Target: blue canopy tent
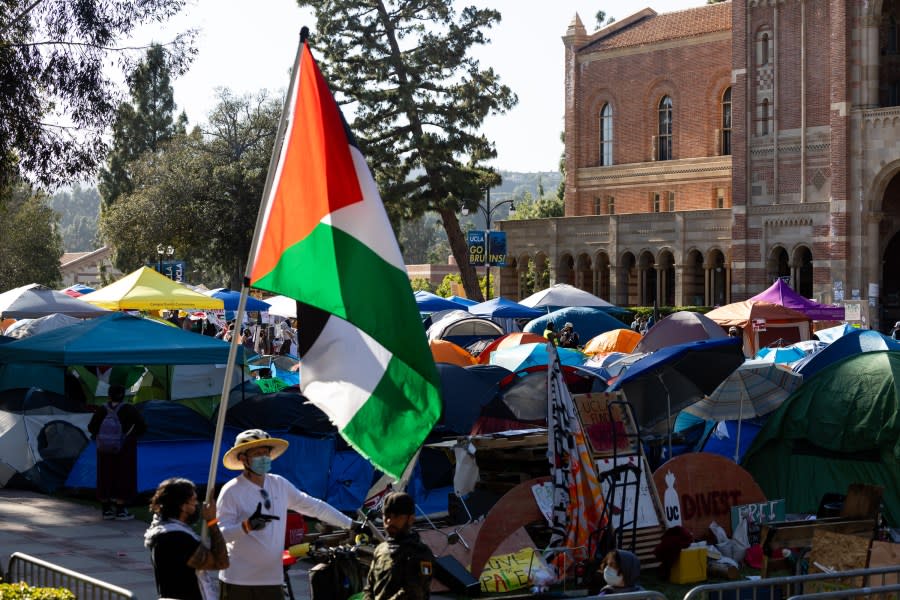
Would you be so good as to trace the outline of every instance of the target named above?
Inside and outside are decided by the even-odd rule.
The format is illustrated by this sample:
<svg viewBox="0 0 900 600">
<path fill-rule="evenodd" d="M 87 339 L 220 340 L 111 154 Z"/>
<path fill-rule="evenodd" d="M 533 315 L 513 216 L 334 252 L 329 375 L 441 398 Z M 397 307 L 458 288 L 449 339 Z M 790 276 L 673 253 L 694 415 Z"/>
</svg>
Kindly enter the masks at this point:
<svg viewBox="0 0 900 600">
<path fill-rule="evenodd" d="M 900 342 L 897 341 L 874 330 L 855 330 L 840 337 L 819 352 L 802 359 L 793 365 L 793 369 L 803 375 L 807 380 L 823 369 L 849 356 L 867 352 L 890 350 L 900 350 Z"/>
<path fill-rule="evenodd" d="M 454 295 L 447 298 L 450 300 L 455 303 L 456 303 L 465 307 L 472 306 L 479 303 L 477 301 L 466 298 Z"/>
<path fill-rule="evenodd" d="M 111 312 L 106 315 L 12 342 L 0 345 L 0 390 L 6 389 L 36 387 L 64 394 L 64 379 L 66 368 L 71 365 L 210 365 L 227 363 L 229 344 L 215 338 L 196 334 L 123 313 Z M 244 361 L 244 349 L 239 346 L 237 359 L 239 365 Z"/>
<path fill-rule="evenodd" d="M 414 293 L 415 302 L 420 313 L 432 313 L 447 310 L 452 310 L 465 309 L 465 306 L 452 301 L 427 291 L 419 290 Z"/>
<path fill-rule="evenodd" d="M 225 310 L 234 311 L 238 308 L 241 293 L 236 291 L 225 288 L 217 288 L 204 292 L 204 295 L 223 300 Z M 251 312 L 263 312 L 268 311 L 271 306 L 268 302 L 263 301 L 249 295 L 247 298 L 245 310 Z"/>
<path fill-rule="evenodd" d="M 469 312 L 474 315 L 492 319 L 503 327 L 504 333 L 519 332 L 521 328 L 517 320 L 522 319 L 530 320 L 542 315 L 543 311 L 525 306 L 503 297 L 499 297 L 468 307 Z"/>
</svg>

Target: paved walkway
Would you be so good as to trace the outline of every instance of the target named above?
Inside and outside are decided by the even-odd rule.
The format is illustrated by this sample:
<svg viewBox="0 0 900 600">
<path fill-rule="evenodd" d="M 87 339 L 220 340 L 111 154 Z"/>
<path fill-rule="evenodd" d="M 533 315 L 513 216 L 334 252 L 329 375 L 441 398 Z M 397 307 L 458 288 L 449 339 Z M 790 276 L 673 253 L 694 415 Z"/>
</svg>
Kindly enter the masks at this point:
<svg viewBox="0 0 900 600">
<path fill-rule="evenodd" d="M 138 600 L 151 600 L 157 598 L 154 578 L 148 552 L 143 545 L 143 535 L 147 525 L 141 521 L 105 521 L 100 518 L 99 510 L 86 505 L 25 491 L 0 489 L 0 571 L 5 572 L 12 552 L 21 552 L 132 591 Z M 296 600 L 309 599 L 307 572 L 308 563 L 298 563 L 289 570 Z"/>
</svg>

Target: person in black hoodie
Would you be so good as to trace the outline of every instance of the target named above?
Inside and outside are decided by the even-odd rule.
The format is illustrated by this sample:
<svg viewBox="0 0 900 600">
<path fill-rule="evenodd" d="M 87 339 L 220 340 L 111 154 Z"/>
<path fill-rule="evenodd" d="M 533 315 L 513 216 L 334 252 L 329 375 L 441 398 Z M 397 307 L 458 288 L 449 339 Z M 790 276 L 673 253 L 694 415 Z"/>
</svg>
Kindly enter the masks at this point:
<svg viewBox="0 0 900 600">
<path fill-rule="evenodd" d="M 599 595 L 607 595 L 639 591 L 644 590 L 638 582 L 640 575 L 640 559 L 634 554 L 625 550 L 613 550 L 606 555 L 600 566 L 606 584 L 600 591 Z"/>
</svg>

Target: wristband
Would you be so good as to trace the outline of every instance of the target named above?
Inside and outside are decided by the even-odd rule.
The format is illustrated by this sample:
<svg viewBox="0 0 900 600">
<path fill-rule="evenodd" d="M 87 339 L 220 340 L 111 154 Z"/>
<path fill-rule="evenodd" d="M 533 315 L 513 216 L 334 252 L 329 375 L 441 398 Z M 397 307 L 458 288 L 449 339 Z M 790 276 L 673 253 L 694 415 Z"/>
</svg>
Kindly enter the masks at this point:
<svg viewBox="0 0 900 600">
<path fill-rule="evenodd" d="M 215 525 L 219 522 L 217 518 L 210 519 L 212 520 L 207 521 L 207 527 L 211 527 Z"/>
</svg>

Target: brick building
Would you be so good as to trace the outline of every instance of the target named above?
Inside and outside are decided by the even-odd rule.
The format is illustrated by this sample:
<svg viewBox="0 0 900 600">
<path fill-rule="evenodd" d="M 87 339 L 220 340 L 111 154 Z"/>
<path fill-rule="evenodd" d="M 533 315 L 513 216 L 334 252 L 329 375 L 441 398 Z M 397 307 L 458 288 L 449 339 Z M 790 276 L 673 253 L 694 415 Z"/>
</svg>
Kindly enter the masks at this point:
<svg viewBox="0 0 900 600">
<path fill-rule="evenodd" d="M 500 274 L 501 294 L 521 298 L 530 264 L 548 283 L 567 282 L 623 305 L 715 305 L 746 298 L 764 289 L 777 277 L 786 277 L 802 295 L 827 302 L 858 296 L 870 309 L 868 323 L 882 327 L 900 318 L 900 45 L 900 0 L 736 0 L 665 14 L 645 9 L 589 35 L 577 14 L 563 36 L 566 76 L 565 98 L 566 216 L 558 219 L 502 223 L 512 261 Z"/>
</svg>

